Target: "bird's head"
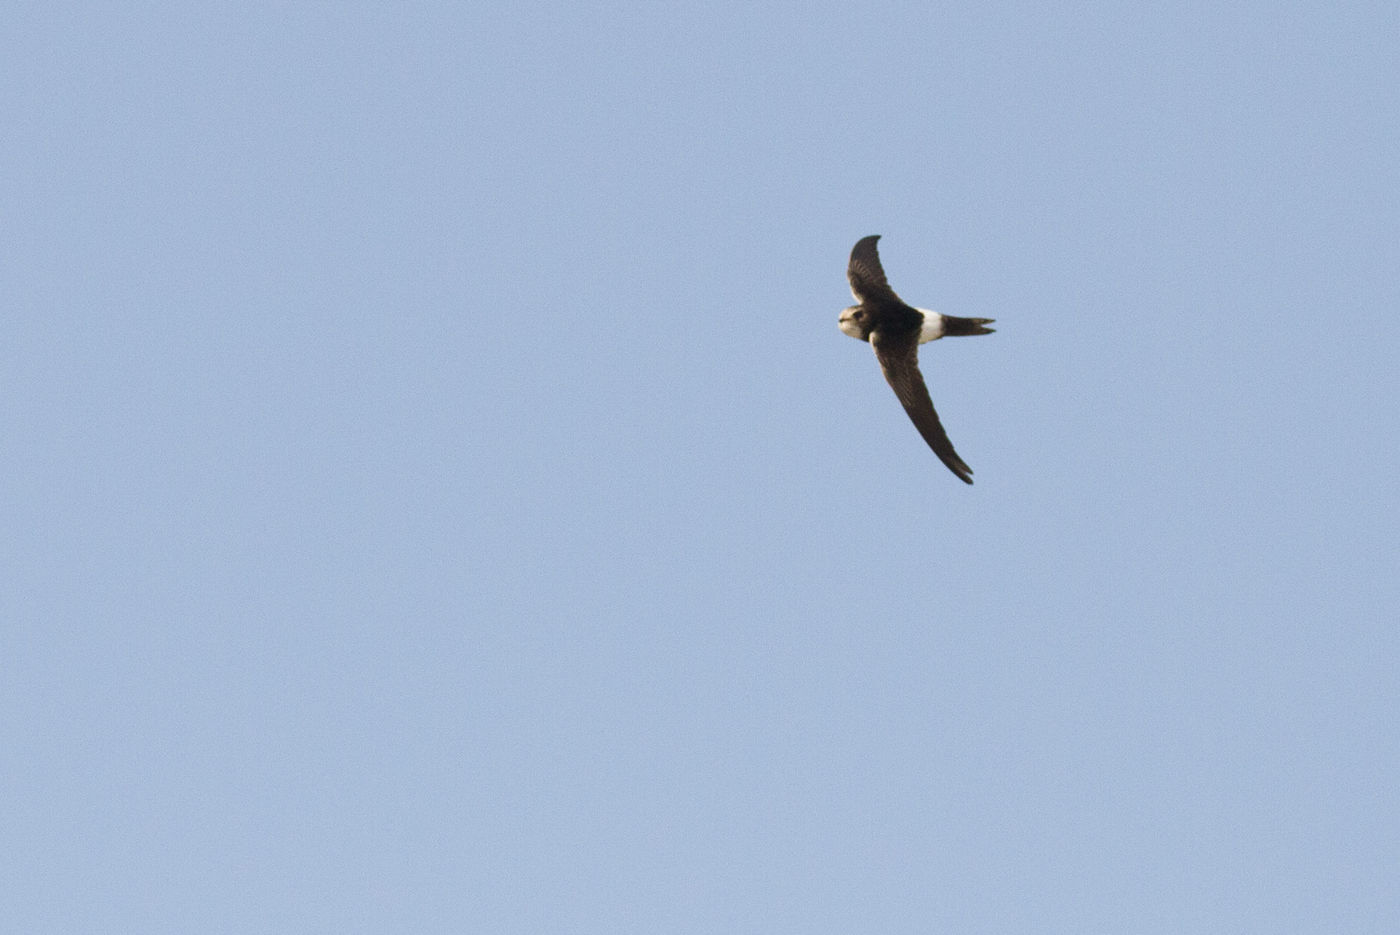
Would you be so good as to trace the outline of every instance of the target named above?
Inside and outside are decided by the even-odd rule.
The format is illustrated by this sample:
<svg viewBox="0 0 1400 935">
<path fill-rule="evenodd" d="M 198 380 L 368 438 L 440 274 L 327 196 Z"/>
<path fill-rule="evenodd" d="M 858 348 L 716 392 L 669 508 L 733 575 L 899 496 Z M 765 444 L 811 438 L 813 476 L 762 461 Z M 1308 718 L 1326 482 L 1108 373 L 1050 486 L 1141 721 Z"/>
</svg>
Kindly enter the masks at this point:
<svg viewBox="0 0 1400 935">
<path fill-rule="evenodd" d="M 841 331 L 850 336 L 864 341 L 868 340 L 871 330 L 871 318 L 868 312 L 861 306 L 852 306 L 844 309 L 839 318 L 839 326 Z"/>
</svg>

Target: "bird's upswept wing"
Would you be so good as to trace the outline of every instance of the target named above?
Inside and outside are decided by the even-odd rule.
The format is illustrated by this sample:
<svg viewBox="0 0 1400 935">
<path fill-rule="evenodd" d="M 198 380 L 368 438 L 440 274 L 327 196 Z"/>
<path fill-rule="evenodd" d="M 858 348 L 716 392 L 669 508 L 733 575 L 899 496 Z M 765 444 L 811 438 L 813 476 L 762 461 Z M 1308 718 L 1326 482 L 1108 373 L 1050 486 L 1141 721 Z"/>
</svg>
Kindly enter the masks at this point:
<svg viewBox="0 0 1400 935">
<path fill-rule="evenodd" d="M 879 258 L 876 245 L 881 235 L 872 235 L 863 238 L 854 245 L 848 265 L 848 278 L 853 296 L 860 303 L 881 304 L 887 302 L 900 302 L 899 298 L 889 286 Z"/>
<path fill-rule="evenodd" d="M 913 423 L 932 450 L 953 473 L 966 483 L 972 484 L 972 469 L 958 456 L 939 419 L 918 366 L 917 334 L 902 338 L 891 338 L 876 334 L 870 339 L 885 377 Z"/>
</svg>

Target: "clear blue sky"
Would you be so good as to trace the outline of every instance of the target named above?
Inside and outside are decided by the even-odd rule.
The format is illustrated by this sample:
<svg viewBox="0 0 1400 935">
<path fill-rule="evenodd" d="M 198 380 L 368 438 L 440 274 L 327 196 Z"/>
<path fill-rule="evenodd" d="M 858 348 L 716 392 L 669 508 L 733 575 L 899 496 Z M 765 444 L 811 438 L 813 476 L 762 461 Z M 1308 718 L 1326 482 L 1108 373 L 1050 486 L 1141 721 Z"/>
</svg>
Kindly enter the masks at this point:
<svg viewBox="0 0 1400 935">
<path fill-rule="evenodd" d="M 1400 932 L 1400 326 L 1400 13 L 1394 3 L 473 3 L 12 4 L 0 40 L 0 429 L 0 620 L 0 927 L 12 932 L 567 933 L 1066 933 L 1386 933 Z M 894 288 L 918 306 L 998 320 L 996 335 L 925 345 L 923 371 L 975 484 L 961 485 L 919 441 L 864 346 L 837 331 L 850 245 L 875 232 Z"/>
</svg>

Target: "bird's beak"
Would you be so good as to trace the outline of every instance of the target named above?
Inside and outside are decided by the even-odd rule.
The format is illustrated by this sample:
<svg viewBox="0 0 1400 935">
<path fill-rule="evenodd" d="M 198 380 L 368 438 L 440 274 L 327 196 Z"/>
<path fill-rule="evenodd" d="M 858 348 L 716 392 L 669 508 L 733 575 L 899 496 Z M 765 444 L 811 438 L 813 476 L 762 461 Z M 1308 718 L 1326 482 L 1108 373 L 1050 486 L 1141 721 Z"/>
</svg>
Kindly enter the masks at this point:
<svg viewBox="0 0 1400 935">
<path fill-rule="evenodd" d="M 838 320 L 839 327 L 842 332 L 850 336 L 860 339 L 862 336 L 859 328 L 856 324 L 852 315 L 851 311 L 848 309 L 843 311 Z"/>
</svg>

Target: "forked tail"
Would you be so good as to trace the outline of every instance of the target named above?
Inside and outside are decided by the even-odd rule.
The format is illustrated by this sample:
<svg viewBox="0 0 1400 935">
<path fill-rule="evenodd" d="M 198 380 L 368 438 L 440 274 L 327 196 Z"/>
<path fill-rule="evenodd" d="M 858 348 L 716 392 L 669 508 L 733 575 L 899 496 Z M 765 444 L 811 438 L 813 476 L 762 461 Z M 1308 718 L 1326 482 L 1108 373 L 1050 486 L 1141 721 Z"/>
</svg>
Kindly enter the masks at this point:
<svg viewBox="0 0 1400 935">
<path fill-rule="evenodd" d="M 991 319 L 975 318 L 963 318 L 944 315 L 942 318 L 943 336 L 968 336 L 992 333 L 996 330 L 984 326 L 995 321 Z"/>
</svg>

